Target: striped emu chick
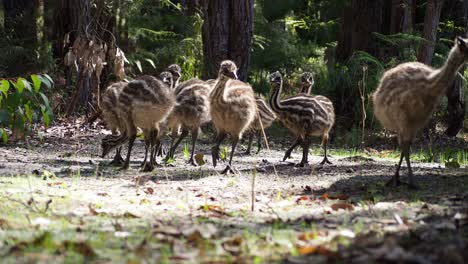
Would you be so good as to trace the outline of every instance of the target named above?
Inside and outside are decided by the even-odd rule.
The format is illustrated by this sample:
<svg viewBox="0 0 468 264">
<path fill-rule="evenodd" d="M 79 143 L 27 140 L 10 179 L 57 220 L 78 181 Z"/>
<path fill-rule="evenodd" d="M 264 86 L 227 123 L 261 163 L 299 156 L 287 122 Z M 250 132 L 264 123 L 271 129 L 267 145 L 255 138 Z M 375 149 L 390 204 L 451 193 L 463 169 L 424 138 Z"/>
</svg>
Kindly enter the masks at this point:
<svg viewBox="0 0 468 264">
<path fill-rule="evenodd" d="M 167 67 L 167 71 L 171 73 L 172 75 L 173 80 L 174 84 L 173 87 L 177 87 L 179 84 L 180 80 L 182 76 L 182 70 L 180 66 L 176 64 L 172 64 Z"/>
<path fill-rule="evenodd" d="M 312 88 L 314 84 L 314 78 L 312 73 L 308 72 L 304 72 L 301 76 L 301 90 L 299 94 L 303 94 L 312 95 Z M 300 144 L 300 140 L 296 138 L 295 142 L 285 153 L 283 160 L 284 161 L 289 158 L 296 147 Z M 325 161 L 328 162 L 329 164 L 329 161 Z"/>
<path fill-rule="evenodd" d="M 270 81 L 272 85 L 273 91 L 269 102 L 272 109 L 277 115 L 278 119 L 292 132 L 297 136 L 296 140 L 292 147 L 287 151 L 283 160 L 289 157 L 294 147 L 301 144 L 303 149 L 303 156 L 301 162 L 296 166 L 304 167 L 308 162 L 308 152 L 310 144 L 310 136 L 320 136 L 322 139 L 322 145 L 324 149 L 324 159 L 320 164 L 329 163 L 327 156 L 327 147 L 329 132 L 334 124 L 335 116 L 332 102 L 327 98 L 323 96 L 313 96 L 302 94 L 290 97 L 284 100 L 279 99 L 282 91 L 283 82 L 281 74 L 278 71 L 270 75 Z"/>
<path fill-rule="evenodd" d="M 171 88 L 160 80 L 152 76 L 142 76 L 138 79 L 128 83 L 124 88 L 119 97 L 117 105 L 118 114 L 124 123 L 126 133 L 113 138 L 103 143 L 105 149 L 110 149 L 118 147 L 128 141 L 128 150 L 126 159 L 122 168 L 127 169 L 129 165 L 132 148 L 137 135 L 137 127 L 142 128 L 144 135 L 150 139 L 145 141 L 145 144 L 149 144 L 150 156 L 150 162 L 145 164 L 144 171 L 151 171 L 154 167 L 154 156 L 153 154 L 155 149 L 157 136 L 159 131 L 159 123 L 165 119 L 172 109 L 175 101 Z"/>
<path fill-rule="evenodd" d="M 312 93 L 312 88 L 315 82 L 314 79 L 313 74 L 310 72 L 304 72 L 301 76 L 301 92 L 299 93 L 305 93 L 303 94 L 311 95 Z"/>
<path fill-rule="evenodd" d="M 108 128 L 112 131 L 112 135 L 109 135 L 104 138 L 102 142 L 108 141 L 112 138 L 125 133 L 125 127 L 123 123 L 118 114 L 116 107 L 119 97 L 124 88 L 124 86 L 128 83 L 124 82 L 118 82 L 109 86 L 104 93 L 102 97 L 101 107 L 102 113 L 102 117 L 106 124 Z M 124 161 L 121 155 L 121 147 L 116 148 L 116 153 L 113 159 L 110 163 L 112 165 L 123 165 Z M 111 151 L 105 148 L 103 143 L 103 150 L 102 157 L 104 157 Z"/>
<path fill-rule="evenodd" d="M 256 115 L 255 119 L 248 129 L 248 133 L 249 137 L 248 146 L 245 154 L 249 155 L 251 151 L 252 142 L 255 135 L 257 136 L 257 153 L 259 153 L 262 147 L 261 143 L 262 133 L 262 129 L 264 130 L 272 125 L 276 118 L 276 114 L 272 111 L 266 102 L 261 97 L 256 97 L 255 99 L 257 106 L 258 111 L 258 115 Z"/>
<path fill-rule="evenodd" d="M 468 40 L 458 37 L 455 41 L 455 45 L 451 50 L 445 63 L 440 69 L 434 69 L 424 64 L 416 62 L 403 63 L 385 72 L 380 81 L 380 85 L 373 95 L 374 114 L 384 127 L 388 129 L 396 132 L 401 151 L 400 159 L 395 173 L 392 179 L 388 184 L 392 184 L 395 186 L 400 185 L 399 172 L 404 157 L 407 163 L 410 187 L 416 187 L 410 163 L 410 145 L 418 132 L 425 126 L 438 103 L 438 98 L 443 95 L 453 82 L 459 69 L 468 61 Z"/>
<path fill-rule="evenodd" d="M 196 166 L 193 158 L 199 129 L 201 125 L 211 120 L 209 96 L 211 91 L 211 86 L 204 81 L 194 78 L 182 83 L 175 88 L 176 103 L 171 113 L 167 119 L 166 125 L 172 130 L 172 138 L 171 147 L 167 155 L 166 160 L 173 158 L 175 151 L 180 143 L 188 134 L 190 130 L 192 137 L 192 146 L 190 158 L 187 163 Z M 179 128 L 180 126 L 182 128 L 182 132 L 176 141 Z"/>
<path fill-rule="evenodd" d="M 145 154 L 144 159 L 141 166 L 143 167 L 146 166 L 148 153 L 149 150 L 148 147 L 151 143 L 152 139 L 155 143 L 155 151 L 151 154 L 155 155 L 162 151 L 162 145 L 160 140 L 162 136 L 164 133 L 166 125 L 166 120 L 165 120 L 160 124 L 160 128 L 157 134 L 155 133 L 150 133 L 145 135 Z M 174 76 L 168 71 L 160 72 L 159 79 L 173 90 L 175 85 Z M 153 158 L 153 162 L 154 160 L 153 166 L 158 165 L 154 156 Z M 156 137 L 157 138 L 151 139 L 149 137 L 150 135 L 152 135 Z"/>
<path fill-rule="evenodd" d="M 257 107 L 253 90 L 250 85 L 241 81 L 237 80 L 237 67 L 234 62 L 227 60 L 221 62 L 216 84 L 214 86 L 210 96 L 211 115 L 213 123 L 217 131 L 216 145 L 212 149 L 212 155 L 213 165 L 216 166 L 219 159 L 219 151 L 220 145 L 228 134 L 232 137 L 232 148 L 230 156 L 229 163 L 222 173 L 225 174 L 229 172 L 233 172 L 232 167 L 232 159 L 237 144 L 242 135 L 249 127 L 254 120 L 257 113 Z"/>
</svg>

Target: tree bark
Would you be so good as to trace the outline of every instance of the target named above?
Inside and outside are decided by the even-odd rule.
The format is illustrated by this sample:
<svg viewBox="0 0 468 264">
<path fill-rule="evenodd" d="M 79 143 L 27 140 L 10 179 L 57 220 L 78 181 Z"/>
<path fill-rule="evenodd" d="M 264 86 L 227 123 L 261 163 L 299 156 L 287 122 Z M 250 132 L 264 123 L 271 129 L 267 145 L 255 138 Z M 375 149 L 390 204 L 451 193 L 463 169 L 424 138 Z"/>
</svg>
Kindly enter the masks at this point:
<svg viewBox="0 0 468 264">
<path fill-rule="evenodd" d="M 396 34 L 401 32 L 406 33 L 410 32 L 412 29 L 412 20 L 413 0 L 392 0 L 391 22 L 390 23 L 390 34 Z"/>
<path fill-rule="evenodd" d="M 434 53 L 435 44 L 437 35 L 437 29 L 444 0 L 428 0 L 425 13 L 423 37 L 426 41 L 422 43 L 419 49 L 417 59 L 420 62 L 430 65 L 432 61 Z"/>
<path fill-rule="evenodd" d="M 458 133 L 463 127 L 464 120 L 465 116 L 465 106 L 464 85 L 465 83 L 461 77 L 457 76 L 457 77 L 452 86 L 447 91 L 446 95 L 448 100 L 447 109 L 448 113 L 447 118 L 447 128 L 445 134 L 450 137 L 455 137 Z M 468 0 L 463 0 L 463 16 L 465 27 L 465 38 L 468 33 Z M 467 66 L 463 66 L 459 73 L 463 74 Z"/>
<path fill-rule="evenodd" d="M 5 30 L 8 36 L 13 40 L 14 44 L 30 48 L 35 47 L 37 43 L 37 36 L 36 13 L 37 4 L 35 0 L 3 0 L 4 12 L 4 24 Z"/>
<path fill-rule="evenodd" d="M 355 51 L 365 51 L 374 56 L 378 56 L 379 48 L 374 40 L 372 40 L 372 32 L 382 32 L 383 26 L 383 9 L 385 2 L 384 0 L 366 1 L 352 0 L 349 5 L 345 7 L 342 18 L 341 26 L 341 30 L 338 37 L 338 45 L 336 51 L 336 56 L 337 62 L 345 62 L 352 56 Z"/>
<path fill-rule="evenodd" d="M 203 4 L 204 14 L 204 21 L 202 31 L 204 58 L 203 78 L 207 79 L 216 78 L 220 62 L 226 59 L 231 59 L 238 65 L 238 76 L 240 80 L 246 81 L 250 64 L 250 51 L 252 46 L 253 34 L 253 8 L 254 0 L 221 0 L 213 1 L 205 0 Z"/>
</svg>

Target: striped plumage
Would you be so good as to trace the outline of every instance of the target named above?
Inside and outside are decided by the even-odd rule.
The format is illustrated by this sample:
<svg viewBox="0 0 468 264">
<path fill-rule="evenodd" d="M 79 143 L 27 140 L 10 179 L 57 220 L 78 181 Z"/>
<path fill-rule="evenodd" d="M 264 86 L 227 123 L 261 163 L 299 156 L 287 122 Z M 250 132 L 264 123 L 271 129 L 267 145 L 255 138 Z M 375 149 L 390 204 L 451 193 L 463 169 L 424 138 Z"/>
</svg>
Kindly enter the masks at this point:
<svg viewBox="0 0 468 264">
<path fill-rule="evenodd" d="M 236 75 L 237 67 L 233 61 L 226 60 L 221 63 L 217 80 L 210 95 L 210 99 L 211 115 L 213 123 L 217 131 L 217 140 L 216 144 L 212 149 L 212 153 L 213 165 L 216 166 L 219 156 L 219 146 L 227 135 L 230 134 L 232 141 L 232 148 L 229 163 L 222 173 L 233 172 L 231 167 L 233 155 L 237 144 L 242 135 L 248 128 L 254 120 L 257 113 L 257 108 L 254 93 L 252 87 L 248 84 L 238 80 Z"/>
<path fill-rule="evenodd" d="M 176 99 L 176 103 L 171 113 L 167 119 L 167 125 L 172 131 L 172 138 L 171 147 L 167 156 L 166 159 L 173 158 L 176 149 L 182 140 L 187 136 L 190 130 L 192 137 L 192 148 L 189 163 L 196 166 L 193 157 L 199 129 L 201 125 L 211 120 L 210 111 L 210 106 L 209 97 L 211 90 L 211 86 L 204 81 L 195 78 L 184 82 L 175 88 L 174 92 Z M 176 138 L 178 133 L 179 127 L 183 130 L 177 141 Z"/>
<path fill-rule="evenodd" d="M 107 136 L 103 141 L 110 140 L 112 136 L 113 138 L 121 134 L 125 133 L 125 127 L 122 121 L 119 116 L 116 108 L 119 96 L 127 82 L 118 82 L 111 85 L 107 88 L 102 96 L 101 107 L 102 113 L 102 117 L 106 124 L 108 128 L 112 131 L 112 135 Z M 121 156 L 121 147 L 116 148 L 116 153 L 110 164 L 117 165 L 121 165 L 125 162 Z M 103 144 L 103 150 L 102 157 L 105 157 L 112 149 L 106 149 Z"/>
<path fill-rule="evenodd" d="M 166 118 L 172 109 L 175 101 L 171 88 L 160 80 L 152 76 L 141 76 L 136 80 L 132 81 L 125 85 L 118 99 L 117 106 L 117 112 L 124 124 L 126 133 L 102 143 L 107 147 L 112 148 L 118 147 L 128 141 L 129 141 L 127 156 L 123 168 L 128 168 L 130 159 L 131 152 L 137 133 L 137 127 L 141 128 L 147 139 L 144 143 L 149 145 L 150 153 L 154 152 L 160 122 Z M 153 159 L 154 155 L 150 154 L 150 162 L 145 164 L 144 170 L 148 171 L 153 169 L 154 160 Z"/>
<path fill-rule="evenodd" d="M 329 132 L 334 124 L 335 118 L 334 110 L 332 102 L 327 98 L 323 96 L 313 96 L 302 94 L 290 97 L 284 100 L 279 99 L 282 91 L 283 82 L 281 74 L 278 71 L 270 75 L 270 81 L 274 89 L 269 101 L 271 108 L 276 114 L 278 118 L 282 123 L 287 128 L 297 136 L 296 141 L 290 149 L 291 152 L 297 145 L 302 144 L 303 150 L 303 156 L 301 161 L 297 166 L 305 166 L 308 162 L 308 151 L 310 144 L 310 136 L 322 136 L 322 145 L 324 149 L 324 158 L 321 164 L 326 162 L 329 163 L 326 152 Z M 285 155 L 284 160 L 291 154 L 288 151 Z"/>
<path fill-rule="evenodd" d="M 313 74 L 310 72 L 304 72 L 301 76 L 301 93 L 307 94 L 310 95 L 312 94 L 312 88 L 315 82 L 314 79 Z"/>
<path fill-rule="evenodd" d="M 276 114 L 273 112 L 265 101 L 265 100 L 260 97 L 256 97 L 255 99 L 257 107 L 258 113 L 250 126 L 248 130 L 249 138 L 248 146 L 245 154 L 250 154 L 252 142 L 255 135 L 257 136 L 257 154 L 261 148 L 262 128 L 265 129 L 271 126 L 273 122 L 274 122 L 276 118 Z"/>
<path fill-rule="evenodd" d="M 464 65 L 468 59 L 468 39 L 463 39 L 459 37 L 455 41 L 455 45 L 450 52 L 446 62 L 440 69 L 434 69 L 422 63 L 416 62 L 403 63 L 385 72 L 380 81 L 379 86 L 373 95 L 374 114 L 384 127 L 396 131 L 401 151 L 401 157 L 394 176 L 388 184 L 400 185 L 399 175 L 399 171 L 404 157 L 408 167 L 409 182 L 410 186 L 415 187 L 410 161 L 410 145 L 417 133 L 425 126 L 438 103 L 438 98 L 446 93 L 446 91 L 451 85 L 460 67 Z"/>
</svg>

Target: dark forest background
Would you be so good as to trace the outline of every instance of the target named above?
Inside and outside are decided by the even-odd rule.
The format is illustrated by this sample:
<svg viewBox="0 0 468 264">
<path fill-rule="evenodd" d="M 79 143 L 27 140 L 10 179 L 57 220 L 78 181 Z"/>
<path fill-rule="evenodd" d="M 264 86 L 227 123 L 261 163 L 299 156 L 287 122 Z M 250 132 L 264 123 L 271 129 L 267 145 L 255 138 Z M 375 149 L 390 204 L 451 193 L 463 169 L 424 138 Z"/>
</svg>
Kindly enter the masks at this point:
<svg viewBox="0 0 468 264">
<path fill-rule="evenodd" d="M 456 36 L 466 34 L 468 27 L 468 0 L 378 0 L 372 1 L 350 0 L 171 0 L 2 0 L 0 6 L 0 77 L 12 83 L 15 88 L 23 83 L 37 84 L 30 75 L 39 76 L 43 83 L 49 83 L 42 73 L 53 80 L 54 85 L 40 93 L 49 99 L 37 101 L 39 114 L 34 115 L 34 100 L 22 99 L 13 104 L 7 95 L 18 91 L 3 84 L 4 96 L 0 109 L 0 124 L 6 136 L 6 129 L 14 131 L 18 123 L 60 117 L 92 116 L 99 107 L 100 93 L 112 82 L 144 74 L 157 74 L 170 64 L 177 63 L 181 65 L 185 77 L 215 78 L 220 60 L 230 58 L 239 65 L 239 78 L 252 84 L 256 92 L 267 95 L 270 89 L 266 77 L 270 72 L 278 70 L 286 76 L 287 94 L 298 93 L 298 77 L 304 71 L 311 71 L 316 75 L 313 93 L 328 96 L 334 101 L 337 117 L 337 131 L 352 131 L 350 141 L 360 142 L 362 132 L 379 130 L 379 124 L 374 120 L 369 96 L 378 84 L 378 80 L 385 70 L 403 62 L 416 60 L 437 67 L 443 64 Z M 462 129 L 465 116 L 465 84 L 468 72 L 463 69 L 435 116 L 432 127 L 441 126 L 446 135 L 454 136 Z"/>
</svg>

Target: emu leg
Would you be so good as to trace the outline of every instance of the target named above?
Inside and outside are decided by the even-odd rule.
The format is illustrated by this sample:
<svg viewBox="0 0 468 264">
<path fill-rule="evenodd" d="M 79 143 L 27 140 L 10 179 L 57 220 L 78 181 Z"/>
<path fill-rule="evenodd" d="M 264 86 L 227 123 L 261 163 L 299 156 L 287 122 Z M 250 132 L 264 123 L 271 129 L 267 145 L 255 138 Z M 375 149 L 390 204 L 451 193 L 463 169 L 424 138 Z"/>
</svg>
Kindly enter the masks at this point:
<svg viewBox="0 0 468 264">
<path fill-rule="evenodd" d="M 149 133 L 145 135 L 145 137 L 147 136 L 149 140 L 144 142 L 147 143 L 148 143 L 147 150 L 149 149 L 149 162 L 146 162 L 146 157 L 145 160 L 145 165 L 143 169 L 143 171 L 148 172 L 154 170 L 155 158 L 155 145 L 157 130 L 151 129 L 153 130 L 147 131 Z"/>
<path fill-rule="evenodd" d="M 257 136 L 257 150 L 256 154 L 258 154 L 262 148 L 262 132 L 260 131 L 258 131 Z"/>
<path fill-rule="evenodd" d="M 124 170 L 128 169 L 129 167 L 131 153 L 134 142 L 136 138 L 136 133 L 131 133 L 129 137 L 128 144 L 127 156 L 125 161 L 124 164 L 121 169 Z"/>
<path fill-rule="evenodd" d="M 405 156 L 403 149 L 402 149 L 399 162 L 394 175 L 391 180 L 386 183 L 386 186 L 392 186 L 396 187 L 400 185 L 401 185 L 400 177 L 399 173 L 403 159 Z"/>
<path fill-rule="evenodd" d="M 232 147 L 229 162 L 225 169 L 220 173 L 223 174 L 234 173 L 234 172 L 232 168 L 232 161 L 236 146 L 239 140 L 237 137 L 232 139 Z"/>
<path fill-rule="evenodd" d="M 177 140 L 176 142 L 175 139 L 172 140 L 171 147 L 165 159 L 166 163 L 169 159 L 173 159 L 174 157 L 175 151 L 182 140 L 188 135 L 188 131 L 185 129 L 183 129 L 181 134 Z M 174 142 L 175 140 L 175 144 Z"/>
<path fill-rule="evenodd" d="M 220 144 L 222 143 L 226 136 L 226 133 L 222 132 L 221 132 L 219 133 L 218 133 L 216 141 L 215 146 L 213 146 L 211 151 L 212 153 L 212 157 L 213 167 L 216 167 L 217 163 L 217 162 L 220 158 L 219 151 Z"/>
<path fill-rule="evenodd" d="M 308 155 L 309 151 L 310 141 L 308 137 L 306 137 L 303 141 L 302 146 L 303 150 L 303 154 L 302 159 L 300 163 L 295 166 L 299 167 L 305 167 L 308 162 Z"/>
<path fill-rule="evenodd" d="M 328 160 L 327 155 L 327 151 L 328 137 L 324 137 L 322 143 L 324 150 L 324 158 L 320 164 L 322 165 L 326 163 L 331 164 L 333 164 Z"/>
<path fill-rule="evenodd" d="M 192 137 L 192 146 L 190 159 L 186 162 L 189 164 L 194 165 L 192 166 L 197 166 L 197 164 L 195 163 L 193 158 L 195 150 L 196 143 L 198 136 L 198 127 L 197 127 L 191 130 Z"/>
<path fill-rule="evenodd" d="M 293 144 L 285 153 L 284 158 L 283 156 L 283 161 L 284 161 L 292 156 L 291 155 L 291 154 L 294 149 L 299 145 L 302 144 L 303 140 L 304 139 L 300 136 L 298 136 Z"/>
<path fill-rule="evenodd" d="M 253 140 L 254 135 L 253 133 L 249 133 L 248 145 L 247 149 L 244 154 L 246 155 L 250 155 L 251 153 L 251 148 Z"/>
<path fill-rule="evenodd" d="M 124 160 L 121 155 L 121 151 L 122 147 L 118 147 L 116 150 L 116 153 L 113 159 L 109 164 L 109 165 L 118 166 L 122 166 L 124 162 Z"/>
<path fill-rule="evenodd" d="M 409 142 L 405 142 L 404 144 L 404 148 L 403 148 L 405 153 L 405 157 L 408 169 L 409 183 L 409 188 L 414 189 L 418 189 L 419 187 L 415 184 L 414 179 L 414 178 L 410 162 L 410 144 Z"/>
</svg>

